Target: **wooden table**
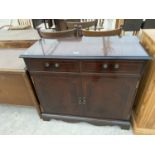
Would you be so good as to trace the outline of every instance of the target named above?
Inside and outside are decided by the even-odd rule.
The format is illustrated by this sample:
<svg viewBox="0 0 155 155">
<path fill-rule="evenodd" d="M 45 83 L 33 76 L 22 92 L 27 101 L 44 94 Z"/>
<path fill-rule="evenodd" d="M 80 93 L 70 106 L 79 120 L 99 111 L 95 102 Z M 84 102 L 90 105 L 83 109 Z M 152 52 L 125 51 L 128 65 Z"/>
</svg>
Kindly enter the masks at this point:
<svg viewBox="0 0 155 155">
<path fill-rule="evenodd" d="M 34 85 L 34 87 L 40 103 L 41 115 L 43 119 L 48 120 L 52 118 L 70 121 L 86 121 L 98 125 L 119 125 L 123 128 L 129 129 L 130 125 L 130 119 L 133 102 L 137 91 L 138 86 L 149 58 L 148 54 L 144 50 L 139 43 L 136 37 L 84 37 L 80 38 L 62 38 L 55 40 L 46 39 L 38 41 L 23 54 L 20 56 L 24 58 L 28 70 Z"/>
<path fill-rule="evenodd" d="M 34 106 L 37 102 L 35 95 L 32 88 L 31 83 L 29 80 L 29 78 L 25 69 L 25 64 L 23 60 L 19 58 L 19 56 L 21 53 L 25 51 L 25 49 L 0 49 L 0 103 L 3 103 L 21 105 Z"/>
<path fill-rule="evenodd" d="M 30 30 L 13 30 L 7 31 L 1 30 L 0 33 L 0 103 L 27 105 L 29 105 L 34 106 L 37 102 L 35 95 L 31 86 L 31 82 L 29 81 L 29 77 L 26 70 L 25 69 L 25 65 L 22 59 L 19 58 L 19 55 L 38 40 L 40 38 L 36 30 L 32 29 Z"/>
<path fill-rule="evenodd" d="M 144 30 L 143 29 L 142 34 L 140 39 L 142 44 L 148 52 L 153 58 L 153 60 L 151 60 L 144 78 L 143 79 L 139 89 L 136 101 L 136 106 L 134 110 L 133 117 L 133 127 L 135 134 L 155 134 L 155 29 L 150 29 L 148 30 Z"/>
<path fill-rule="evenodd" d="M 31 46 L 33 44 L 38 40 L 40 39 L 40 38 L 37 31 L 33 29 L 29 29 L 31 30 L 0 30 L 0 48 L 27 48 Z"/>
</svg>

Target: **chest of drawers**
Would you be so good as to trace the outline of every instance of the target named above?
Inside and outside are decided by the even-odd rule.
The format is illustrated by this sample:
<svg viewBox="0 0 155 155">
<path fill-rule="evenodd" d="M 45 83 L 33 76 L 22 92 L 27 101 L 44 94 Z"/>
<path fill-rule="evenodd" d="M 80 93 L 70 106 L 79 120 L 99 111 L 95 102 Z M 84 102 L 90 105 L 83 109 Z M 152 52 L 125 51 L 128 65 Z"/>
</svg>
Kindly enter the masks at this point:
<svg viewBox="0 0 155 155">
<path fill-rule="evenodd" d="M 133 50 L 129 45 L 131 44 L 131 40 L 127 38 L 120 39 L 116 37 L 112 37 L 110 38 L 83 38 L 80 40 L 75 39 L 75 40 L 70 39 L 66 40 L 45 40 L 37 43 L 22 55 L 24 59 L 37 95 L 40 103 L 40 109 L 41 117 L 46 120 L 53 118 L 57 119 L 61 119 L 69 121 L 86 121 L 98 125 L 119 125 L 123 128 L 129 128 L 130 124 L 129 122 L 132 108 L 139 83 L 144 72 L 149 56 L 145 52 L 136 39 L 133 39 Z M 112 45 L 108 47 L 107 45 Z"/>
</svg>

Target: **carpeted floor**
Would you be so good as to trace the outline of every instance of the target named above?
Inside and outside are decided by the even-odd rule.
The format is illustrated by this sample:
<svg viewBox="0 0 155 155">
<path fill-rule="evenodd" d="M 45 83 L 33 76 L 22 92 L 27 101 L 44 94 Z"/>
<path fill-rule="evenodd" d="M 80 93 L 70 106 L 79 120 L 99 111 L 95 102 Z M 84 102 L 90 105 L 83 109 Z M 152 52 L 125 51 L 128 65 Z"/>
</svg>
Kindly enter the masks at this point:
<svg viewBox="0 0 155 155">
<path fill-rule="evenodd" d="M 49 122 L 41 120 L 38 115 L 35 109 L 31 107 L 15 106 L 3 104 L 0 104 L 0 134 L 3 135 L 14 135 L 18 134 L 27 135 L 27 134 L 34 135 L 81 135 L 116 135 L 120 134 L 125 135 L 130 135 L 132 134 L 132 130 L 122 130 L 120 127 L 116 126 L 111 127 L 109 126 L 97 126 L 89 124 L 84 122 L 76 123 L 69 123 L 61 121 L 53 120 L 49 121 Z"/>
</svg>

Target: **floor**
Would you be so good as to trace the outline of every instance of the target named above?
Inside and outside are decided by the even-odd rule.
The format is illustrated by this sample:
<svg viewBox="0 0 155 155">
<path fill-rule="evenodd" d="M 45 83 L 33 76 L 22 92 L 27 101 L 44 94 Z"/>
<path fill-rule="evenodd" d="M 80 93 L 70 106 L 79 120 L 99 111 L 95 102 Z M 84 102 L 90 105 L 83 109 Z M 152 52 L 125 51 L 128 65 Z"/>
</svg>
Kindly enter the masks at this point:
<svg viewBox="0 0 155 155">
<path fill-rule="evenodd" d="M 18 135 L 16 134 L 25 135 L 75 135 L 129 135 L 133 134 L 132 129 L 128 130 L 122 130 L 120 127 L 116 126 L 111 127 L 109 126 L 97 126 L 89 124 L 84 122 L 76 123 L 69 123 L 61 121 L 54 120 L 48 121 L 50 122 L 44 121 L 42 121 L 39 117 L 36 111 L 33 107 L 13 106 L 12 105 L 0 104 L 0 134 L 3 135 Z"/>
</svg>

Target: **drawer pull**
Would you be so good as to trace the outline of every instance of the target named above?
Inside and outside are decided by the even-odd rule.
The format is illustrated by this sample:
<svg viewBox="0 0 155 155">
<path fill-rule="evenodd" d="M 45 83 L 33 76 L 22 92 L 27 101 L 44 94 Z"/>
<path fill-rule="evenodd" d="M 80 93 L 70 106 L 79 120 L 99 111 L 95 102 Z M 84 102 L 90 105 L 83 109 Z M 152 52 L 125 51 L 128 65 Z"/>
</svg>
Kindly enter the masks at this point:
<svg viewBox="0 0 155 155">
<path fill-rule="evenodd" d="M 114 67 L 115 69 L 119 69 L 119 64 L 115 64 Z"/>
<path fill-rule="evenodd" d="M 54 64 L 55 68 L 59 68 L 60 66 L 60 64 L 58 63 L 56 63 Z"/>
<path fill-rule="evenodd" d="M 107 69 L 108 68 L 108 64 L 103 64 L 102 67 L 103 69 Z"/>
<path fill-rule="evenodd" d="M 47 68 L 51 67 L 50 66 L 50 64 L 49 63 L 45 63 L 44 67 L 45 66 Z"/>
<path fill-rule="evenodd" d="M 78 104 L 82 104 L 82 100 L 81 97 L 79 97 L 78 102 Z"/>
<path fill-rule="evenodd" d="M 86 97 L 83 97 L 83 104 L 86 104 Z"/>
</svg>

